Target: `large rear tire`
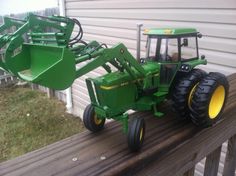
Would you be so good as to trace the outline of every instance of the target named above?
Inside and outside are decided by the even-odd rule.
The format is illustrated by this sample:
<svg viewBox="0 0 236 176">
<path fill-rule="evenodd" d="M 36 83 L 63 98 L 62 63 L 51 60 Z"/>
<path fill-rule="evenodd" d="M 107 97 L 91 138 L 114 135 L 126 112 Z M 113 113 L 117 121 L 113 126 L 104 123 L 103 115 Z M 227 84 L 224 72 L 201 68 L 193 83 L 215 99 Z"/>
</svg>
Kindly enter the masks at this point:
<svg viewBox="0 0 236 176">
<path fill-rule="evenodd" d="M 227 99 L 229 88 L 229 84 L 225 75 L 215 72 L 211 72 L 213 73 L 208 74 L 199 84 L 193 96 L 192 101 L 191 110 L 191 114 L 190 112 L 192 122 L 197 125 L 200 126 L 204 127 L 211 126 L 215 123 L 220 120 L 225 104 Z"/>
<path fill-rule="evenodd" d="M 83 116 L 83 118 L 84 126 L 89 130 L 93 132 L 97 132 L 103 129 L 105 121 L 105 118 L 103 119 L 98 118 L 94 110 L 94 108 L 90 103 L 85 109 Z"/>
<path fill-rule="evenodd" d="M 201 80 L 206 74 L 207 73 L 202 70 L 198 69 L 193 69 L 193 70 L 185 75 L 181 78 L 178 79 L 174 86 L 174 88 L 172 92 L 172 96 L 173 106 L 174 111 L 178 113 L 178 116 L 181 120 L 190 119 L 190 110 L 192 102 L 192 97 L 197 86 Z"/>
</svg>

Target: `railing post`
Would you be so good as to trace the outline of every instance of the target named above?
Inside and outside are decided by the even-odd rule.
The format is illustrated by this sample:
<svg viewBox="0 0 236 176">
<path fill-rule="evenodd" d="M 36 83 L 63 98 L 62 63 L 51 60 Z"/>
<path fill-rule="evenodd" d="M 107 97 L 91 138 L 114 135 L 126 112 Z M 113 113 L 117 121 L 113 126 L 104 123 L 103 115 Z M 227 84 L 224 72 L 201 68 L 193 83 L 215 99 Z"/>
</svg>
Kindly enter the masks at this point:
<svg viewBox="0 0 236 176">
<path fill-rule="evenodd" d="M 48 98 L 51 98 L 55 96 L 55 91 L 53 89 L 47 88 L 46 87 L 47 93 Z"/>
<path fill-rule="evenodd" d="M 224 176 L 233 176 L 235 175 L 236 163 L 236 135 L 235 135 L 229 139 L 228 144 L 227 152 L 224 166 L 223 175 Z"/>
<path fill-rule="evenodd" d="M 219 147 L 212 152 L 207 156 L 205 165 L 204 176 L 216 176 L 218 172 L 219 162 L 220 162 L 221 148 L 223 146 L 221 146 Z"/>
<path fill-rule="evenodd" d="M 192 168 L 183 174 L 183 176 L 194 176 L 195 167 Z"/>
</svg>

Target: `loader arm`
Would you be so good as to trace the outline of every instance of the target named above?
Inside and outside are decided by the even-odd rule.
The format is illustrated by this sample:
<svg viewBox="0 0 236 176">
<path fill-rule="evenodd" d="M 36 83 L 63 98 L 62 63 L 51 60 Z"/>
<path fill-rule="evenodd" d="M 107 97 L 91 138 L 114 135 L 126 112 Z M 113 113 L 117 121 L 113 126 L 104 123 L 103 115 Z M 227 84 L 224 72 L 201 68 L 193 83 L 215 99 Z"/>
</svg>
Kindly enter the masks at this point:
<svg viewBox="0 0 236 176">
<path fill-rule="evenodd" d="M 145 79 L 148 74 L 133 56 L 128 51 L 124 44 L 120 43 L 108 49 L 105 44 L 100 44 L 94 40 L 88 44 L 82 41 L 82 45 L 78 44 L 82 36 L 78 35 L 70 40 L 70 38 L 75 24 L 79 25 L 78 20 L 57 16 L 45 17 L 32 14 L 29 14 L 26 21 L 22 20 L 8 22 L 6 17 L 6 23 L 0 29 L 3 30 L 13 25 L 17 26 L 17 30 L 13 33 L 10 33 L 0 37 L 0 50 L 4 45 L 4 53 L 3 57 L 0 61 L 0 66 L 5 70 L 26 81 L 30 82 L 58 90 L 62 90 L 70 86 L 76 78 L 80 77 L 101 66 L 109 73 L 113 71 L 108 64 L 110 64 L 120 71 L 129 74 L 131 79 L 140 80 L 140 78 Z M 56 30 L 53 32 L 47 32 L 48 28 Z M 137 85 L 141 86 L 141 82 L 137 80 Z M 83 62 L 87 62 L 87 65 L 79 64 Z M 28 41 L 24 41 L 27 36 Z"/>
<path fill-rule="evenodd" d="M 4 23 L 0 26 L 0 33 L 1 33 L 7 29 L 8 29 L 14 26 L 17 28 L 18 28 L 23 25 L 26 21 L 25 20 L 17 19 L 9 17 L 4 17 L 3 19 Z"/>
<path fill-rule="evenodd" d="M 90 62 L 76 70 L 76 76 L 77 78 L 82 76 L 95 69 L 101 66 L 105 66 L 105 70 L 109 72 L 110 68 L 109 70 L 107 63 L 111 64 L 119 70 L 121 71 L 125 70 L 128 74 L 129 73 L 132 78 L 135 79 L 142 77 L 145 77 L 147 73 L 145 71 L 143 68 L 137 61 L 130 53 L 127 49 L 125 45 L 121 43 L 120 43 L 110 48 L 101 48 L 94 52 L 85 54 L 83 56 L 76 58 L 76 63 L 78 64 L 87 61 L 91 60 Z"/>
<path fill-rule="evenodd" d="M 4 31 L 9 30 L 13 27 L 17 28 L 16 29 L 16 30 L 20 28 L 26 21 L 24 20 L 17 19 L 8 17 L 4 17 L 3 19 L 4 23 L 0 26 L 0 48 L 2 48 L 7 42 L 7 40 L 6 39 L 9 34 L 4 34 Z"/>
</svg>

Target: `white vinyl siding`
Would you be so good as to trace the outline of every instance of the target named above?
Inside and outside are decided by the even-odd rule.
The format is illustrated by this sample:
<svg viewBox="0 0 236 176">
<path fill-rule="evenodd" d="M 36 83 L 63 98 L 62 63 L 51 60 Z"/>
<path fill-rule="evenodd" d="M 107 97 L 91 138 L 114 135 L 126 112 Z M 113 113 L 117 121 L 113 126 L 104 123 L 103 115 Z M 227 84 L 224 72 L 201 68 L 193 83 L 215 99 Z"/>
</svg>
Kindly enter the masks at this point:
<svg viewBox="0 0 236 176">
<path fill-rule="evenodd" d="M 136 31 L 137 23 L 143 23 L 144 25 L 143 29 L 154 27 L 193 27 L 203 34 L 203 38 L 199 40 L 200 54 L 204 54 L 208 62 L 208 66 L 201 66 L 208 71 L 218 71 L 227 74 L 236 72 L 236 0 L 227 0 L 223 2 L 219 0 L 201 0 L 197 1 L 193 0 L 129 0 L 71 0 L 65 0 L 65 12 L 67 16 L 77 18 L 82 24 L 84 32 L 84 37 L 83 39 L 87 41 L 96 40 L 101 43 L 105 43 L 111 46 L 117 43 L 121 42 L 125 44 L 133 55 L 135 56 L 136 52 Z M 90 102 L 87 92 L 86 86 L 84 80 L 87 77 L 95 77 L 104 73 L 103 69 L 100 68 L 76 80 L 72 87 L 73 97 L 74 113 L 81 115 L 84 108 Z M 146 37 L 142 36 L 141 48 L 143 57 Z M 77 28 L 75 28 L 75 33 L 77 32 Z"/>
<path fill-rule="evenodd" d="M 200 67 L 208 71 L 218 71 L 228 75 L 236 71 L 236 0 L 227 0 L 223 1 L 217 0 L 158 0 L 86 0 L 65 0 L 66 16 L 77 18 L 82 24 L 84 31 L 84 41 L 96 40 L 101 43 L 105 43 L 111 46 L 120 42 L 124 43 L 132 54 L 136 56 L 136 31 L 137 23 L 144 23 L 143 29 L 155 27 L 188 27 L 195 28 L 203 34 L 203 38 L 199 40 L 200 55 L 204 54 L 208 61 L 208 65 Z M 82 116 L 82 112 L 90 101 L 88 95 L 84 79 L 88 77 L 97 77 L 105 72 L 100 68 L 76 80 L 72 86 L 73 102 L 73 109 L 75 114 Z M 222 175 L 224 156 L 225 158 L 226 145 L 224 144 L 222 151 L 222 157 L 218 175 Z M 204 161 L 196 166 L 195 175 L 203 175 Z M 142 56 L 144 56 L 144 50 L 146 38 L 142 36 L 141 46 L 142 50 Z M 76 33 L 77 27 L 74 32 Z"/>
</svg>

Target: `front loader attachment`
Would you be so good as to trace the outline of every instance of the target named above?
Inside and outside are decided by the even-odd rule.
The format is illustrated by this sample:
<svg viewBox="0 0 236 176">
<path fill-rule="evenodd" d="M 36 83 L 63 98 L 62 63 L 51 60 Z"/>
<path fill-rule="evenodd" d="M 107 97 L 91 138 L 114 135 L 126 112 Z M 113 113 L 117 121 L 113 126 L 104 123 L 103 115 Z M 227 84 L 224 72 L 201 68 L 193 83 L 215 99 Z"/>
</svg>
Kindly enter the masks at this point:
<svg viewBox="0 0 236 176">
<path fill-rule="evenodd" d="M 5 64 L 8 70 L 23 80 L 45 86 L 54 89 L 60 90 L 65 89 L 70 86 L 73 82 L 75 78 L 75 57 L 73 53 L 67 48 L 62 46 L 54 46 L 34 44 L 23 44 L 20 53 L 6 60 Z"/>
<path fill-rule="evenodd" d="M 80 41 L 80 35 L 78 35 L 72 39 L 70 39 L 75 23 L 80 25 L 77 20 L 59 16 L 53 16 L 47 17 L 31 14 L 29 14 L 25 20 L 14 19 L 7 17 L 4 18 L 4 24 L 0 28 L 0 51 L 1 55 L 0 62 L 0 67 L 6 71 L 9 72 L 23 80 L 34 83 L 54 89 L 59 90 L 65 89 L 73 83 L 76 74 L 75 67 L 75 56 L 69 48 L 76 42 Z M 8 31 L 12 28 L 16 29 L 12 32 Z"/>
</svg>

